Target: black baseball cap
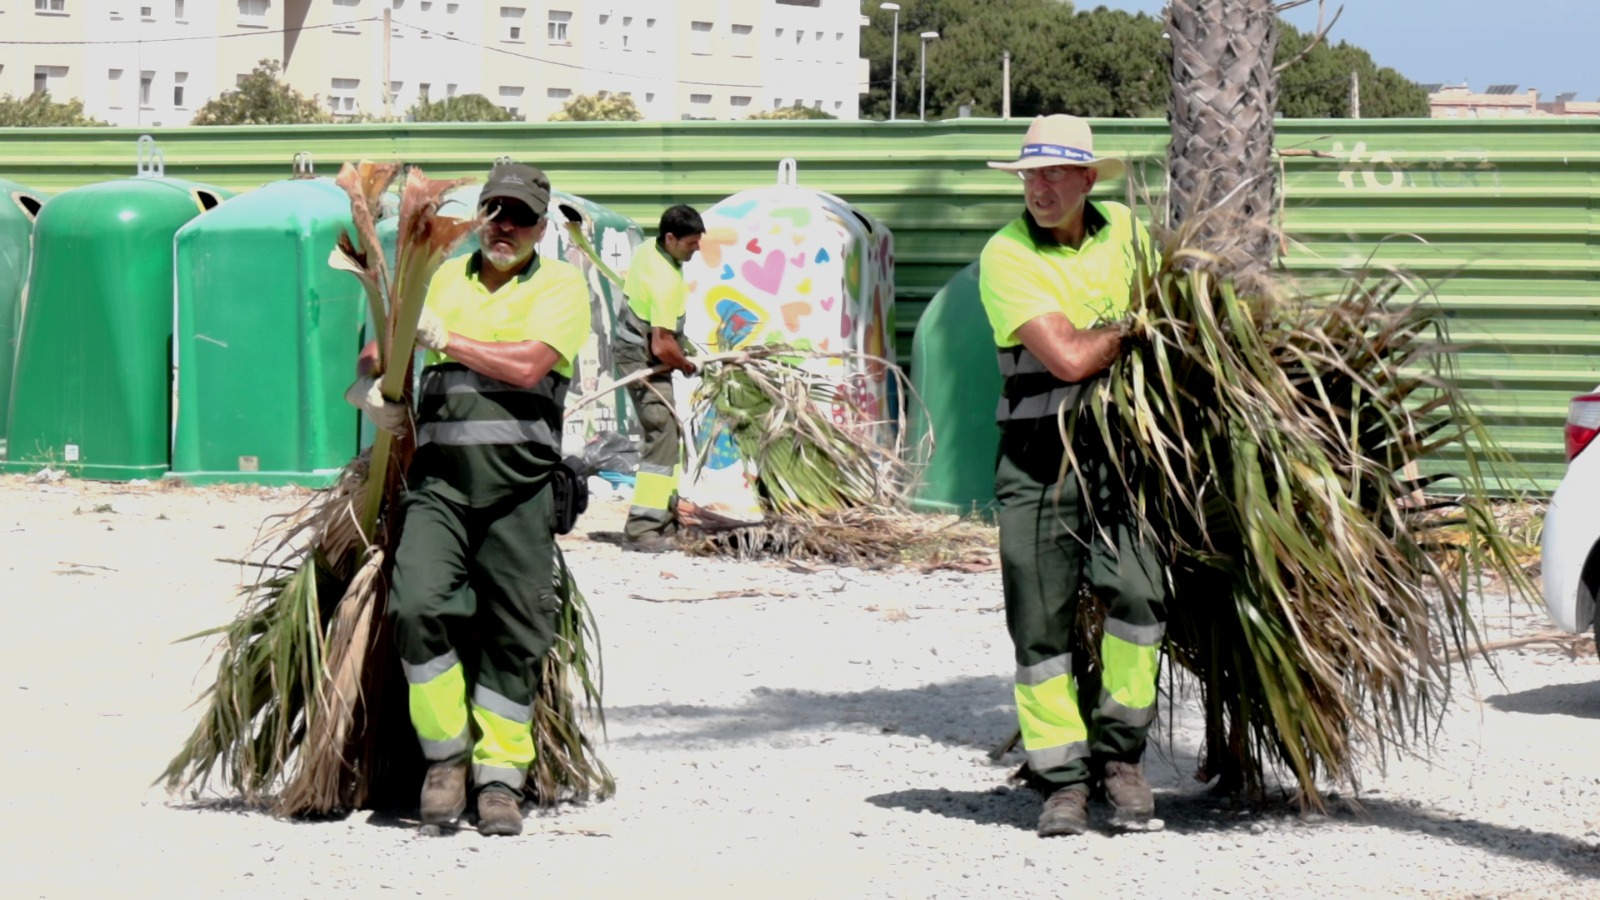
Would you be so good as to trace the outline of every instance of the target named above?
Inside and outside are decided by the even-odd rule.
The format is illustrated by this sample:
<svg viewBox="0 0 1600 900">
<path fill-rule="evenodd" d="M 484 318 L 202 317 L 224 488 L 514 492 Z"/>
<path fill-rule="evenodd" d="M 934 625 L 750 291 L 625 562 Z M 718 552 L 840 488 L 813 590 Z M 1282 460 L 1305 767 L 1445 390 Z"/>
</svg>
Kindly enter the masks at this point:
<svg viewBox="0 0 1600 900">
<path fill-rule="evenodd" d="M 480 207 L 495 199 L 515 200 L 524 204 L 535 214 L 542 216 L 547 212 L 551 188 L 549 178 L 537 167 L 515 163 L 503 163 L 493 166 L 479 198 Z"/>
</svg>

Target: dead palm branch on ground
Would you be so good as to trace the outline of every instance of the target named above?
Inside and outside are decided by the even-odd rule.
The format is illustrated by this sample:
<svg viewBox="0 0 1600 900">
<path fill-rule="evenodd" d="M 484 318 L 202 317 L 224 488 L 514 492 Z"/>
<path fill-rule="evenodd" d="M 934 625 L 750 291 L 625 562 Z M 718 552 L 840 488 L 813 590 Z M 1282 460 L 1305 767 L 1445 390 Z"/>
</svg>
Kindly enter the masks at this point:
<svg viewBox="0 0 1600 900">
<path fill-rule="evenodd" d="M 316 494 L 298 511 L 270 522 L 258 539 L 251 560 L 263 575 L 245 588 L 243 608 L 234 622 L 193 637 L 219 639 L 216 679 L 201 697 L 202 719 L 162 775 L 169 788 L 203 787 L 213 778 L 239 792 L 245 802 L 285 815 L 331 814 L 361 808 L 413 807 L 424 764 L 408 719 L 407 690 L 384 612 L 388 574 L 399 537 L 397 506 L 415 444 L 413 424 L 398 436 L 379 429 L 373 447 L 349 465 L 334 486 Z M 444 193 L 461 182 L 430 180 L 414 167 L 406 176 L 401 200 L 398 257 L 391 282 L 375 228 L 380 198 L 399 173 L 398 164 L 346 164 L 337 181 L 351 195 L 355 234 L 342 236 L 329 264 L 353 273 L 363 283 L 376 336 L 382 392 L 391 400 L 410 400 L 415 334 L 429 280 L 474 223 L 437 215 Z M 558 548 L 556 586 L 562 602 L 555 647 L 546 658 L 535 713 L 536 760 L 529 776 L 537 800 L 548 805 L 568 797 L 606 796 L 614 789 L 610 775 L 595 753 L 594 726 L 601 727 L 599 646 L 593 618 Z"/>
</svg>

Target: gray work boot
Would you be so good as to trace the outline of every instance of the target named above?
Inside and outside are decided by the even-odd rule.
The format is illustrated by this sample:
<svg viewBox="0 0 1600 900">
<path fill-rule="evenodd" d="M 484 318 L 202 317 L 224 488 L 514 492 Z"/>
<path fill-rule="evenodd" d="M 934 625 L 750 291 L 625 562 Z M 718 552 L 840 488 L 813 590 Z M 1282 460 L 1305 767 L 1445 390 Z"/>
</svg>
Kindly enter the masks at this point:
<svg viewBox="0 0 1600 900">
<path fill-rule="evenodd" d="M 424 825 L 440 825 L 451 824 L 461 817 L 466 807 L 468 762 L 462 761 L 432 763 L 428 769 L 421 793 L 421 819 Z"/>
<path fill-rule="evenodd" d="M 625 550 L 644 553 L 655 554 L 663 553 L 676 549 L 677 544 L 674 538 L 660 533 L 651 533 L 635 538 L 628 538 L 623 545 Z"/>
<path fill-rule="evenodd" d="M 1082 785 L 1073 785 L 1057 789 L 1046 798 L 1036 829 L 1041 837 L 1083 834 L 1088 828 L 1088 790 Z"/>
<path fill-rule="evenodd" d="M 1152 791 L 1143 774 L 1140 764 L 1117 761 L 1110 761 L 1105 764 L 1103 781 L 1106 797 L 1113 809 L 1113 822 L 1117 824 L 1135 824 L 1147 822 L 1154 814 L 1154 803 Z"/>
<path fill-rule="evenodd" d="M 478 831 L 485 835 L 513 836 L 521 834 L 523 827 L 523 817 L 519 800 L 507 789 L 496 787 L 489 787 L 479 792 L 477 807 L 478 813 Z"/>
</svg>

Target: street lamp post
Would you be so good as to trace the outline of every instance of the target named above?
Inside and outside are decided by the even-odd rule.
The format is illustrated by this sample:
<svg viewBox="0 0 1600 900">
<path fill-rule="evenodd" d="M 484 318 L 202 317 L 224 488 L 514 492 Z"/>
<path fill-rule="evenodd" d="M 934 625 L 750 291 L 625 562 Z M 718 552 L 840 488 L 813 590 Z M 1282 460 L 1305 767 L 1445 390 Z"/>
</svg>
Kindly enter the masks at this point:
<svg viewBox="0 0 1600 900">
<path fill-rule="evenodd" d="M 892 50 L 891 57 L 891 106 L 890 121 L 894 121 L 896 117 L 897 99 L 898 42 L 898 13 L 901 7 L 896 3 L 888 2 L 880 4 L 879 10 L 889 10 L 893 12 Z"/>
<path fill-rule="evenodd" d="M 919 120 L 925 121 L 926 77 L 926 48 L 929 41 L 939 37 L 938 32 L 934 31 L 921 32 L 921 59 L 920 66 L 921 70 L 920 83 L 919 116 Z"/>
</svg>

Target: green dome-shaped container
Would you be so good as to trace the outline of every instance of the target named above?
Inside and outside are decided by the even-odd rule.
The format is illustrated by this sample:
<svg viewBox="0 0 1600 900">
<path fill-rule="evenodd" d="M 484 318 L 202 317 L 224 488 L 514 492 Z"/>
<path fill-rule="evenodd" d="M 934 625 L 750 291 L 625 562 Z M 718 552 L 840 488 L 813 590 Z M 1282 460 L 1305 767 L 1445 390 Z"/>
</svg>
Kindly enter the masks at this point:
<svg viewBox="0 0 1600 900">
<path fill-rule="evenodd" d="M 36 223 L 34 261 L 22 317 L 10 406 L 8 471 L 29 471 L 44 465 L 60 466 L 81 477 L 114 480 L 160 477 L 169 467 L 171 384 L 170 344 L 173 326 L 173 238 L 180 227 L 231 195 L 212 186 L 156 176 L 142 176 L 81 187 L 56 196 L 43 208 Z"/>
<path fill-rule="evenodd" d="M 21 311 L 21 301 L 27 281 L 34 223 L 38 213 L 47 199 L 47 195 L 0 178 L 0 459 L 4 456 L 6 441 L 6 410 L 9 403 L 12 369 L 15 355 Z"/>
<path fill-rule="evenodd" d="M 270 183 L 184 225 L 176 234 L 176 329 L 174 347 L 177 387 L 170 476 L 194 483 L 240 482 L 321 486 L 331 483 L 357 450 L 358 413 L 342 399 L 353 378 L 367 304 L 359 280 L 327 264 L 340 232 L 353 230 L 350 197 L 330 180 L 306 178 Z"/>
<path fill-rule="evenodd" d="M 952 278 L 935 296 L 918 322 L 913 339 L 911 381 L 926 407 L 926 414 L 913 403 L 910 424 L 913 447 L 928 433 L 930 420 L 937 445 L 914 497 L 913 507 L 924 511 L 963 514 L 975 512 L 990 515 L 994 500 L 994 480 L 999 441 L 995 416 L 1002 385 L 991 328 L 980 300 L 977 263 L 973 263 Z"/>
</svg>

